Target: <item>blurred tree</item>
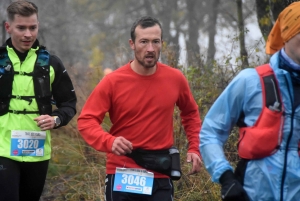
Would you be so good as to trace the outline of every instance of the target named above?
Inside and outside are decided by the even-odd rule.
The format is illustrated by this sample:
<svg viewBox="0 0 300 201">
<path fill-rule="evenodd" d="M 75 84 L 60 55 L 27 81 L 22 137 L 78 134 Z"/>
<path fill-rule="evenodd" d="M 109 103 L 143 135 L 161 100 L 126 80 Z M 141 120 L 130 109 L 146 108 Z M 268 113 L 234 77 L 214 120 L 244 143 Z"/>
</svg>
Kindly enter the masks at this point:
<svg viewBox="0 0 300 201">
<path fill-rule="evenodd" d="M 256 4 L 256 10 L 258 22 L 260 29 L 265 40 L 266 40 L 278 16 L 282 10 L 290 4 L 299 0 L 255 0 Z"/>
<path fill-rule="evenodd" d="M 243 5 L 242 0 L 236 0 L 237 6 L 238 25 L 239 30 L 238 39 L 239 37 L 240 51 L 240 58 L 242 62 L 242 68 L 245 68 L 249 66 L 248 59 L 248 53 L 246 49 L 245 42 L 245 35 L 246 29 L 244 25 L 243 9 Z"/>
<path fill-rule="evenodd" d="M 180 24 L 182 21 L 182 9 L 178 5 L 180 1 L 169 0 L 165 0 L 160 2 L 161 6 L 157 5 L 158 9 L 160 6 L 161 8 L 158 14 L 160 16 L 161 16 L 159 20 L 161 21 L 163 28 L 163 35 L 164 33 L 163 39 L 165 43 L 165 46 L 169 46 L 171 51 L 173 56 L 171 58 L 164 55 L 162 55 L 162 59 L 161 57 L 162 62 L 169 63 L 169 65 L 176 67 L 178 64 L 179 54 L 180 50 L 179 41 L 179 35 L 181 31 L 180 28 Z M 170 10 L 167 13 L 166 10 Z M 170 54 L 166 55 L 170 56 Z"/>
<path fill-rule="evenodd" d="M 8 6 L 12 1 L 13 0 L 1 0 L 0 5 L 0 22 L 2 27 L 1 28 L 0 36 L 1 40 L 1 44 L 0 45 L 1 45 L 5 42 L 8 37 L 8 33 L 7 35 L 4 25 L 4 24 L 7 19 L 6 18 L 6 9 Z"/>
<path fill-rule="evenodd" d="M 202 24 L 202 20 L 204 16 L 204 12 L 199 12 L 199 10 L 204 8 L 202 7 L 206 5 L 207 4 L 203 4 L 203 1 L 193 0 L 187 0 L 186 2 L 188 30 L 187 31 L 186 45 L 187 51 L 188 65 L 191 66 L 201 66 L 200 51 L 200 47 L 198 43 L 199 33 L 199 29 Z"/>
<path fill-rule="evenodd" d="M 209 16 L 208 29 L 208 34 L 209 40 L 208 44 L 207 57 L 207 63 L 208 65 L 213 63 L 216 51 L 215 42 L 215 38 L 217 31 L 217 20 L 219 12 L 218 7 L 219 9 L 220 0 L 212 0 L 208 2 L 210 3 L 208 11 L 209 9 L 210 11 L 208 15 Z"/>
</svg>

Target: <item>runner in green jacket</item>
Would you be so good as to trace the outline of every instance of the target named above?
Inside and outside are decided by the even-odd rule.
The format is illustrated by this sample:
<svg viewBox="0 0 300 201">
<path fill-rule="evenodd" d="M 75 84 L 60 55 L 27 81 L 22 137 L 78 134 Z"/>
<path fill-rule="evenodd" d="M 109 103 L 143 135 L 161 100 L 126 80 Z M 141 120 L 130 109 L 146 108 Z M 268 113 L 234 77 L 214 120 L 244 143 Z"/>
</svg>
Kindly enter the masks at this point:
<svg viewBox="0 0 300 201">
<path fill-rule="evenodd" d="M 16 201 L 23 200 L 38 201 L 41 195 L 44 186 L 49 160 L 51 156 L 51 139 L 50 130 L 56 128 L 66 125 L 76 113 L 76 95 L 71 81 L 60 59 L 54 55 L 50 55 L 44 47 L 40 46 L 37 39 L 39 23 L 38 20 L 38 8 L 33 3 L 25 1 L 17 1 L 10 4 L 7 10 L 7 14 L 8 20 L 5 24 L 6 31 L 10 34 L 10 38 L 6 42 L 0 49 L 0 196 L 0 201 Z M 51 102 L 55 102 L 57 109 L 52 110 Z"/>
</svg>

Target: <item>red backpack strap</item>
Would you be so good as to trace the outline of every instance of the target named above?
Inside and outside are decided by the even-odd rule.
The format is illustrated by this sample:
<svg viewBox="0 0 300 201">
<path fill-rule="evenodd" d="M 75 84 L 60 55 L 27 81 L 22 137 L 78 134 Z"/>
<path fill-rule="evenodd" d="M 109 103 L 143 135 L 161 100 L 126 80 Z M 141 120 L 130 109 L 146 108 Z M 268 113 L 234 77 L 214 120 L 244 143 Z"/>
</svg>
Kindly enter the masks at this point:
<svg viewBox="0 0 300 201">
<path fill-rule="evenodd" d="M 269 75 L 274 74 L 273 70 L 269 64 L 265 64 L 260 66 L 259 66 L 255 68 L 259 75 L 262 77 Z"/>
<path fill-rule="evenodd" d="M 263 100 L 263 104 L 268 108 L 272 110 L 279 111 L 283 110 L 282 109 L 282 104 L 281 97 L 278 85 L 278 83 L 273 70 L 269 64 L 265 64 L 255 68 L 257 72 L 260 77 L 261 84 L 262 86 Z"/>
</svg>

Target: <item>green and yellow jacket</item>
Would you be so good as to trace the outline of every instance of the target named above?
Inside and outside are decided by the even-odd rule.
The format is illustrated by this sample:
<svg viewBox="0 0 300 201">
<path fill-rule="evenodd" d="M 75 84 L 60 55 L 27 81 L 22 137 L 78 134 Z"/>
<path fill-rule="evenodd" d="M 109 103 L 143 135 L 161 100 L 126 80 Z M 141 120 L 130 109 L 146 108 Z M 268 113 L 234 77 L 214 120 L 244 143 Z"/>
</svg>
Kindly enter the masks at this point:
<svg viewBox="0 0 300 201">
<path fill-rule="evenodd" d="M 9 38 L 1 48 L 0 55 L 0 157 L 6 157 L 18 161 L 31 162 L 47 160 L 51 158 L 51 135 L 48 129 L 44 134 L 47 136 L 43 140 L 44 145 L 41 152 L 37 146 L 42 141 L 24 138 L 25 134 L 39 136 L 41 131 L 37 124 L 33 119 L 43 114 L 47 114 L 53 116 L 57 116 L 61 119 L 61 123 L 59 127 L 67 124 L 73 117 L 76 113 L 76 96 L 72 82 L 62 62 L 57 56 L 49 54 L 44 48 L 40 46 L 37 40 L 28 52 L 25 58 L 20 58 L 20 53 L 14 49 Z M 45 55 L 41 55 L 46 58 L 45 63 L 41 64 L 37 60 L 41 51 Z M 3 60 L 8 59 L 4 57 L 9 57 L 7 64 L 3 65 Z M 51 107 L 54 99 L 56 108 Z M 17 133 L 23 133 L 21 138 Z M 35 151 L 40 154 L 34 155 Z"/>
</svg>

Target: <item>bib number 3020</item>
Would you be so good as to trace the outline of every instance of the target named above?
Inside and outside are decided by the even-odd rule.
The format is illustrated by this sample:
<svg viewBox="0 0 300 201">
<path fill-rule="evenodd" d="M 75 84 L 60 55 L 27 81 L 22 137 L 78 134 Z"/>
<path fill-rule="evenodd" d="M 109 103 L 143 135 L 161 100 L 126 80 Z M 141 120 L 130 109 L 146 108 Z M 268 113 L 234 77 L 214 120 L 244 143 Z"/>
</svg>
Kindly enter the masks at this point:
<svg viewBox="0 0 300 201">
<path fill-rule="evenodd" d="M 12 130 L 11 133 L 11 156 L 44 156 L 44 147 L 46 136 L 46 132 L 44 131 L 37 131 L 17 130 Z"/>
<path fill-rule="evenodd" d="M 18 149 L 37 149 L 39 144 L 39 141 L 37 140 L 32 140 L 22 139 L 18 139 L 18 146 L 17 144 Z"/>
</svg>

